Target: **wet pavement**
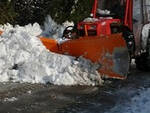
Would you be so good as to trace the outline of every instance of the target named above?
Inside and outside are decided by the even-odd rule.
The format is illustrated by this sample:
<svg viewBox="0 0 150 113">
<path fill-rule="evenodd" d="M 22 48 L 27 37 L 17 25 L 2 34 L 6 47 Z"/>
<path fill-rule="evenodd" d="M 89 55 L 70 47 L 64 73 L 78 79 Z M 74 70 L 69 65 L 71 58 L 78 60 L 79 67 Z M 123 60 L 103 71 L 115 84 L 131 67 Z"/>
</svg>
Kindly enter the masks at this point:
<svg viewBox="0 0 150 113">
<path fill-rule="evenodd" d="M 133 69 L 127 80 L 109 80 L 105 81 L 104 86 L 91 87 L 85 86 L 69 86 L 71 87 L 63 86 L 54 86 L 50 84 L 45 85 L 39 84 L 31 84 L 25 83 L 27 84 L 13 83 L 0 83 L 0 113 L 106 113 L 104 112 L 111 113 L 110 110 L 116 106 L 127 104 L 128 104 L 133 96 L 138 95 L 139 92 L 146 88 L 150 88 L 150 73 L 146 72 L 141 72 L 134 69 Z M 121 111 L 115 111 L 115 113 L 119 113 Z"/>
</svg>

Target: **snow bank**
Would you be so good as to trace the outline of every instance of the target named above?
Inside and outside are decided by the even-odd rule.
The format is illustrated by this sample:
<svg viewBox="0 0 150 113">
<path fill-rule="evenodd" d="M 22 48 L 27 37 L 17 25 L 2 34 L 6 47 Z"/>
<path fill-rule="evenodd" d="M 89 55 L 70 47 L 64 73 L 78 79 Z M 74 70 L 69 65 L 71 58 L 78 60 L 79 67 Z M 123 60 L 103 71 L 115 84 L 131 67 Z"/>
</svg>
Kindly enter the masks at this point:
<svg viewBox="0 0 150 113">
<path fill-rule="evenodd" d="M 97 65 L 93 65 L 90 61 L 81 58 L 77 60 L 73 57 L 66 56 L 57 54 L 50 52 L 45 48 L 41 42 L 36 36 L 40 35 L 42 31 L 37 23 L 36 22 L 33 26 L 30 24 L 24 27 L 17 26 L 13 28 L 11 25 L 7 25 L 0 27 L 5 31 L 0 38 L 0 51 L 1 49 L 0 56 L 0 82 L 5 82 L 9 81 L 18 82 L 41 83 L 50 83 L 58 85 L 94 85 L 101 84 L 102 82 L 100 77 L 97 71 L 95 70 L 99 67 Z M 60 32 L 59 30 L 56 32 Z"/>
<path fill-rule="evenodd" d="M 148 39 L 149 35 L 150 28 L 150 24 L 146 24 L 143 26 L 142 33 L 142 48 L 145 49 L 146 49 Z"/>
</svg>

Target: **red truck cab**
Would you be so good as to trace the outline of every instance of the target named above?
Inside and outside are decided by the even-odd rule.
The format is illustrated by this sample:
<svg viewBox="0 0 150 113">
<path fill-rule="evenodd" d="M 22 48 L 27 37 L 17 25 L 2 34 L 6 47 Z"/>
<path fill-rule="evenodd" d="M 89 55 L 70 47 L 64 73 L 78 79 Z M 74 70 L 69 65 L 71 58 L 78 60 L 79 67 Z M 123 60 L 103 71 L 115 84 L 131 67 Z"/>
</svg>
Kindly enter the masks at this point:
<svg viewBox="0 0 150 113">
<path fill-rule="evenodd" d="M 78 23 L 78 31 L 80 36 L 93 36 L 108 35 L 116 33 L 120 33 L 121 32 L 118 27 L 118 26 L 122 24 L 123 25 L 127 27 L 132 31 L 133 27 L 132 22 L 132 2 L 134 1 L 130 0 L 95 0 L 93 6 L 91 14 L 91 16 L 88 21 L 88 18 L 83 21 Z"/>
</svg>

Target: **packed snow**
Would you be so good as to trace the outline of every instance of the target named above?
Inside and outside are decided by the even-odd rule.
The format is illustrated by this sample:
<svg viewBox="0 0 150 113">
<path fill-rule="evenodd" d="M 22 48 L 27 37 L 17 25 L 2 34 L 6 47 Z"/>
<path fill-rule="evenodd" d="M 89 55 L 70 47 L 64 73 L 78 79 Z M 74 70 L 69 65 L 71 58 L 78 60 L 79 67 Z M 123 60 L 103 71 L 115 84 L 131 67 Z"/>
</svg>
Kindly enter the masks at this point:
<svg viewBox="0 0 150 113">
<path fill-rule="evenodd" d="M 82 58 L 77 59 L 73 57 L 53 53 L 47 50 L 41 42 L 39 38 L 37 38 L 42 32 L 41 28 L 40 28 L 39 24 L 36 23 L 33 25 L 30 24 L 23 27 L 19 26 L 14 27 L 8 24 L 3 26 L 1 26 L 0 30 L 3 30 L 4 32 L 0 38 L 0 50 L 1 48 L 0 57 L 0 82 L 4 82 L 11 81 L 15 82 L 42 83 L 51 83 L 57 85 L 98 85 L 102 83 L 102 81 L 98 72 L 97 71 L 98 65 L 94 64 L 93 64 L 89 61 Z M 48 34 L 52 33 L 51 37 L 52 36 L 56 36 L 57 37 L 60 32 L 57 28 L 60 26 L 56 24 L 49 30 L 53 31 L 48 33 Z"/>
<path fill-rule="evenodd" d="M 150 111 L 150 106 L 149 108 L 150 102 L 150 95 L 149 97 L 150 92 L 150 88 L 146 89 L 144 89 L 146 88 L 139 90 L 138 94 L 133 96 L 133 97 L 130 98 L 127 103 L 122 103 L 124 102 L 117 103 L 117 105 L 108 112 L 110 113 L 121 113 L 119 112 L 124 113 L 149 113 Z M 132 92 L 128 92 L 128 95 L 129 93 L 133 93 L 134 91 Z M 127 91 L 124 90 L 124 92 L 127 92 Z M 106 113 L 108 113 L 107 111 Z"/>
</svg>

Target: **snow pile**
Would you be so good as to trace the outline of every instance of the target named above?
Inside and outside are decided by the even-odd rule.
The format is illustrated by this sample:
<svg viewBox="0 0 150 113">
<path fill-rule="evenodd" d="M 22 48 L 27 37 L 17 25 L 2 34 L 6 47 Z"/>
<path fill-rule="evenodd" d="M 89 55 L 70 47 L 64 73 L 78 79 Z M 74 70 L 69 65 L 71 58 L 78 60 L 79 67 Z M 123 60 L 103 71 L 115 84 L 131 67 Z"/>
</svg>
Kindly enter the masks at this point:
<svg viewBox="0 0 150 113">
<path fill-rule="evenodd" d="M 60 85 L 94 85 L 101 84 L 101 79 L 97 71 L 95 70 L 99 67 L 97 65 L 93 65 L 91 62 L 81 58 L 77 60 L 73 57 L 66 56 L 57 54 L 50 52 L 45 48 L 41 42 L 36 36 L 40 35 L 41 31 L 40 27 L 36 22 L 33 26 L 30 24 L 24 27 L 17 26 L 13 28 L 11 25 L 4 26 L 0 29 L 2 29 L 5 31 L 0 38 L 0 50 L 1 48 L 0 57 L 0 82 L 5 82 L 9 81 L 18 82 L 41 83 L 50 83 Z"/>
<path fill-rule="evenodd" d="M 39 24 L 37 23 L 32 24 L 34 25 L 30 24 L 26 25 L 27 26 L 22 27 L 18 25 L 15 26 L 15 28 L 16 28 L 23 31 L 27 32 L 29 35 L 34 36 L 39 36 L 42 32 L 42 31 Z M 15 31 L 13 26 L 8 23 L 2 26 L 1 24 L 0 28 L 0 31 L 3 31 L 9 32 L 13 31 L 11 32 Z"/>
<path fill-rule="evenodd" d="M 147 43 L 150 31 L 150 24 L 146 24 L 143 26 L 142 33 L 142 48 L 145 49 L 146 49 L 147 45 Z"/>
</svg>

